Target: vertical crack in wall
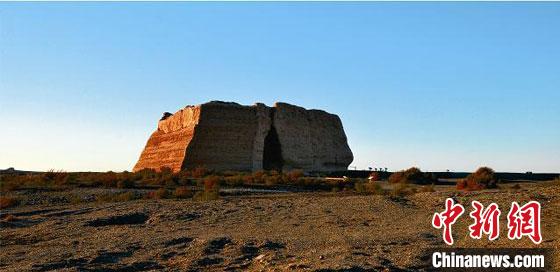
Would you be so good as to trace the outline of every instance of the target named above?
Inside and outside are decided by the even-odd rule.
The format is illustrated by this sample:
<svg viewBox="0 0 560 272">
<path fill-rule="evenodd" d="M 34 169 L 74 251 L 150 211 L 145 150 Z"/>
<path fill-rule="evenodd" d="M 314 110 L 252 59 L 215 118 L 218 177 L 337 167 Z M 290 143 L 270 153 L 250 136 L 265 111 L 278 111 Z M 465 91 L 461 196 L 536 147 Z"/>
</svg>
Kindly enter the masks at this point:
<svg viewBox="0 0 560 272">
<path fill-rule="evenodd" d="M 274 125 L 274 118 L 275 110 L 274 106 L 270 111 L 271 126 L 266 136 L 264 141 L 263 162 L 263 170 L 273 170 L 282 171 L 283 165 L 282 151 L 280 143 L 276 129 Z"/>
</svg>

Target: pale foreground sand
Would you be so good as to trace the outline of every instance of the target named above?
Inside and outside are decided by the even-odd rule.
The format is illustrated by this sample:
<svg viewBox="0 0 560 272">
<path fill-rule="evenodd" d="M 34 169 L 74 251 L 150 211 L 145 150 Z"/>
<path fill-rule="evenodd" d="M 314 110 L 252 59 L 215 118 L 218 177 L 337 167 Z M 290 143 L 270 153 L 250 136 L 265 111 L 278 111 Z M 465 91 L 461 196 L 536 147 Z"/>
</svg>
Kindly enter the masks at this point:
<svg viewBox="0 0 560 272">
<path fill-rule="evenodd" d="M 3 218 L 1 230 L 0 271 L 49 270 L 87 271 L 134 270 L 202 270 L 235 270 L 268 271 L 332 269 L 413 270 L 424 269 L 429 257 L 426 253 L 429 248 L 444 247 L 440 231 L 431 226 L 432 213 L 443 210 L 445 198 L 452 196 L 468 209 L 453 228 L 457 247 L 537 247 L 526 238 L 520 241 L 511 241 L 506 238 L 507 225 L 505 219 L 512 201 L 525 202 L 531 199 L 541 201 L 543 208 L 542 229 L 544 240 L 538 247 L 553 248 L 558 259 L 560 228 L 560 189 L 558 183 L 523 184 L 521 191 L 506 190 L 466 193 L 442 192 L 420 193 L 401 199 L 393 199 L 387 196 L 367 196 L 325 193 L 300 193 L 259 196 L 231 197 L 215 201 L 199 202 L 188 200 L 141 200 L 118 203 L 101 203 L 25 206 L 2 210 L 2 218 L 12 213 L 18 219 L 8 223 Z M 501 234 L 499 240 L 490 242 L 486 239 L 479 241 L 468 238 L 470 200 L 477 200 L 486 205 L 491 202 L 497 202 L 502 210 Z"/>
</svg>

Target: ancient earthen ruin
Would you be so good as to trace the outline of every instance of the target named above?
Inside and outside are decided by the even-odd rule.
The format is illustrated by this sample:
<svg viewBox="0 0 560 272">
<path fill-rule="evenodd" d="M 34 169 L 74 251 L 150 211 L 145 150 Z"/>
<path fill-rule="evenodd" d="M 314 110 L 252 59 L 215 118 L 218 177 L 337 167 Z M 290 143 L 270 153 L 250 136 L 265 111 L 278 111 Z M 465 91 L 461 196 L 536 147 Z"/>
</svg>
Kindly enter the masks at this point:
<svg viewBox="0 0 560 272">
<path fill-rule="evenodd" d="M 250 106 L 245 106 L 229 102 L 212 101 L 201 105 L 185 107 L 174 114 L 165 113 L 159 122 L 157 130 L 151 135 L 133 170 L 137 171 L 147 168 L 158 170 L 165 166 L 175 171 L 201 166 L 218 171 L 227 170 L 251 171 L 262 170 L 281 170 L 301 169 L 305 171 L 331 171 L 346 170 L 353 159 L 339 116 L 320 110 L 310 110 L 284 103 L 276 103 L 272 108 L 260 103 Z"/>
</svg>

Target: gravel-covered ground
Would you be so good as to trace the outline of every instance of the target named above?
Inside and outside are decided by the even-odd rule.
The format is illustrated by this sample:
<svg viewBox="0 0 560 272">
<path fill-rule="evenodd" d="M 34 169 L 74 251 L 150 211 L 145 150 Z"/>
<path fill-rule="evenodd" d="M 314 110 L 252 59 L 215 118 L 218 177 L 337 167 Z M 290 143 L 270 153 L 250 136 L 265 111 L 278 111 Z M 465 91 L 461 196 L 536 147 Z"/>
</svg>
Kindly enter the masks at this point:
<svg viewBox="0 0 560 272">
<path fill-rule="evenodd" d="M 195 270 L 234 270 L 269 271 L 333 269 L 410 270 L 425 269 L 430 261 L 429 248 L 448 247 L 442 242 L 441 231 L 431 227 L 432 214 L 443 210 L 445 198 L 452 196 L 468 210 L 453 227 L 456 247 L 542 247 L 554 249 L 554 254 L 558 256 L 560 229 L 560 187 L 558 183 L 547 182 L 538 184 L 522 184 L 521 190 L 503 190 L 465 193 L 446 191 L 419 193 L 403 198 L 394 198 L 378 195 L 367 196 L 338 193 L 297 193 L 242 196 L 229 196 L 216 201 L 199 202 L 191 200 L 137 200 L 128 202 L 71 204 L 65 202 L 17 206 L 2 210 L 1 230 L 0 271 L 53 270 L 86 271 Z M 543 243 L 535 245 L 527 239 L 512 241 L 506 238 L 507 225 L 505 219 L 512 200 L 522 203 L 537 199 L 543 206 L 542 223 Z M 500 239 L 491 242 L 486 239 L 474 240 L 468 237 L 468 226 L 472 220 L 468 215 L 471 200 L 477 200 L 486 205 L 496 201 L 502 210 Z M 28 195 L 32 198 L 46 197 L 50 194 L 77 194 L 71 192 L 36 192 Z"/>
</svg>

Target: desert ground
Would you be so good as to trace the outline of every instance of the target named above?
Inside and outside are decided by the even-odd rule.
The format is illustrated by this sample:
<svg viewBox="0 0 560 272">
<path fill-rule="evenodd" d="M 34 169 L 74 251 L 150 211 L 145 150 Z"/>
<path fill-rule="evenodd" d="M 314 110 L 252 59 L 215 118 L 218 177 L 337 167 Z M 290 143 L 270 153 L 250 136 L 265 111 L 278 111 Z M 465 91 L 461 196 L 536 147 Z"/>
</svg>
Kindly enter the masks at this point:
<svg viewBox="0 0 560 272">
<path fill-rule="evenodd" d="M 467 211 L 452 228 L 456 247 L 477 248 L 485 247 L 552 248 L 556 257 L 555 269 L 559 270 L 558 257 L 560 229 L 560 187 L 558 182 L 521 183 L 521 188 L 512 189 L 507 185 L 498 189 L 473 192 L 439 189 L 434 192 L 423 192 L 401 197 L 386 195 L 362 195 L 345 192 L 300 192 L 222 196 L 219 200 L 199 201 L 188 199 L 140 199 L 131 201 L 105 203 L 96 201 L 73 204 L 65 200 L 69 194 L 93 195 L 107 189 L 73 189 L 69 191 L 20 191 L 13 193 L 25 199 L 24 204 L 1 210 L 1 231 L 0 270 L 5 271 L 265 271 L 305 270 L 338 271 L 401 271 L 429 270 L 430 248 L 447 247 L 442 240 L 442 231 L 431 227 L 432 213 L 443 211 L 445 198 L 452 197 L 469 211 L 471 199 L 486 204 L 497 202 L 502 210 L 500 238 L 494 241 L 470 239 L 468 235 L 468 226 L 471 222 Z M 505 218 L 512 201 L 525 202 L 537 199 L 542 205 L 542 223 L 543 243 L 536 245 L 526 238 L 513 241 L 507 239 Z"/>
</svg>

